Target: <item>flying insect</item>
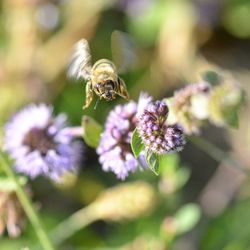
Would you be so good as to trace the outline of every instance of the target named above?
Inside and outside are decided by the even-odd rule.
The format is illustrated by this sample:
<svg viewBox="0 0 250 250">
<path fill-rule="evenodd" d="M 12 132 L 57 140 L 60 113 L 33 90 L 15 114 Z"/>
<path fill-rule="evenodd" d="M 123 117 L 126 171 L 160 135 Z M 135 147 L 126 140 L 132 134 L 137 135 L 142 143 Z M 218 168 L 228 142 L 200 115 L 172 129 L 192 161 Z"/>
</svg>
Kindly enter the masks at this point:
<svg viewBox="0 0 250 250">
<path fill-rule="evenodd" d="M 102 98 L 108 101 L 114 100 L 117 95 L 127 100 L 129 99 L 129 95 L 124 81 L 120 78 L 118 74 L 118 70 L 115 64 L 111 61 L 107 59 L 101 59 L 95 62 L 92 67 L 91 60 L 91 55 L 89 45 L 87 39 L 82 39 L 76 43 L 74 49 L 73 54 L 71 58 L 69 67 L 68 72 L 69 77 L 72 77 L 78 79 L 82 79 L 86 81 L 86 100 L 83 109 L 87 108 L 91 103 L 95 94 L 102 99 Z M 135 59 L 129 48 L 127 36 L 123 32 L 116 31 L 112 33 L 111 39 L 113 59 L 116 59 L 117 63 L 119 67 L 119 72 L 123 72 L 127 65 Z M 124 59 L 120 58 L 124 55 Z"/>
</svg>

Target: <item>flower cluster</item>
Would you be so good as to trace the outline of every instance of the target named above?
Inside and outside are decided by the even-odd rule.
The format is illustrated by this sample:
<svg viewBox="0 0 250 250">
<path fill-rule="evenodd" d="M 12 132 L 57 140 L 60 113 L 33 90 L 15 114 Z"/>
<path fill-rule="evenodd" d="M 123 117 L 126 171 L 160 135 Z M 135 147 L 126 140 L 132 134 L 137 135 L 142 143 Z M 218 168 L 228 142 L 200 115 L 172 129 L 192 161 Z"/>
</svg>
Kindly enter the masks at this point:
<svg viewBox="0 0 250 250">
<path fill-rule="evenodd" d="M 237 127 L 238 119 L 238 115 L 243 99 L 243 91 L 235 80 L 230 76 L 225 74 L 221 75 L 216 74 L 217 81 L 210 81 L 204 78 L 203 82 L 195 84 L 190 84 L 174 93 L 174 97 L 167 99 L 167 102 L 170 110 L 169 121 L 170 124 L 180 124 L 186 134 L 200 134 L 200 128 L 208 121 L 217 126 L 228 126 Z"/>
<path fill-rule="evenodd" d="M 203 120 L 207 119 L 208 112 L 207 111 L 207 105 L 208 97 L 210 90 L 210 84 L 203 82 L 202 83 L 190 84 L 179 90 L 174 93 L 174 97 L 167 102 L 170 108 L 170 123 L 175 124 L 177 123 L 181 125 L 183 129 L 186 134 L 198 134 L 200 131 L 200 127 L 202 126 Z M 203 102 L 201 106 L 200 104 L 201 100 Z M 199 103 L 197 105 L 197 99 Z"/>
<path fill-rule="evenodd" d="M 66 116 L 62 114 L 56 117 L 53 117 L 52 112 L 52 108 L 44 104 L 36 105 L 32 104 L 17 113 L 6 125 L 4 144 L 5 149 L 15 161 L 15 168 L 17 172 L 30 176 L 32 178 L 42 175 L 46 176 L 54 180 L 58 180 L 62 175 L 68 171 L 75 171 L 77 167 L 80 157 L 80 148 L 78 144 L 73 141 L 73 137 L 69 134 L 65 128 Z"/>
<path fill-rule="evenodd" d="M 166 121 L 168 116 L 168 107 L 164 101 L 157 101 L 147 106 L 142 113 L 138 117 L 138 131 L 147 149 L 148 150 L 158 154 L 162 154 L 167 153 L 173 151 L 178 151 L 182 150 L 185 143 L 185 139 L 184 138 L 182 129 L 177 125 L 168 126 Z"/>
<path fill-rule="evenodd" d="M 157 101 L 151 104 L 152 98 L 146 94 L 142 93 L 139 99 L 138 104 L 132 101 L 125 105 L 118 105 L 115 109 L 111 111 L 107 118 L 104 131 L 101 137 L 100 143 L 97 152 L 99 155 L 99 160 L 104 171 L 111 171 L 115 173 L 119 179 L 123 180 L 128 176 L 129 172 L 134 172 L 137 168 L 139 160 L 141 166 L 145 167 L 145 157 L 143 151 L 137 160 L 133 155 L 130 144 L 133 131 L 137 127 L 139 133 L 145 145 L 146 149 L 159 154 L 167 153 L 173 151 L 180 151 L 185 143 L 182 129 L 178 125 L 168 126 L 166 123 L 168 112 L 167 104 L 162 101 Z"/>
</svg>

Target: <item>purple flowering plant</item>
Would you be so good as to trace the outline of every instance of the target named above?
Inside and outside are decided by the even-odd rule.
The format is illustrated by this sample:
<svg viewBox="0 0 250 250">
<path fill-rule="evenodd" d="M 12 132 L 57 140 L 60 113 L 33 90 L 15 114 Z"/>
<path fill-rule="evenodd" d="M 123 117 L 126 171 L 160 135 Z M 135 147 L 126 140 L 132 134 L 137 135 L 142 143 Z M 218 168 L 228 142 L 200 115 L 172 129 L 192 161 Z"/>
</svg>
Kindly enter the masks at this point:
<svg viewBox="0 0 250 250">
<path fill-rule="evenodd" d="M 141 167 L 150 169 L 157 175 L 161 166 L 162 158 L 168 154 L 181 151 L 186 143 L 185 136 L 201 134 L 201 128 L 209 121 L 213 122 L 213 113 L 211 106 L 218 110 L 222 107 L 222 104 L 215 105 L 214 98 L 215 94 L 218 88 L 225 89 L 225 82 L 221 81 L 215 84 L 209 79 L 204 78 L 201 83 L 189 84 L 175 92 L 173 97 L 155 101 L 149 94 L 141 93 L 138 102 L 132 101 L 126 104 L 117 106 L 109 113 L 105 123 L 103 131 L 101 133 L 101 125 L 99 125 L 98 133 L 92 133 L 97 124 L 93 120 L 93 127 L 83 125 L 85 132 L 83 136 L 86 142 L 91 137 L 86 134 L 97 134 L 100 143 L 96 143 L 97 153 L 99 156 L 99 161 L 104 171 L 109 171 L 114 172 L 118 179 L 124 180 L 129 174 L 137 170 Z M 237 88 L 237 98 L 233 98 L 228 109 L 232 111 L 231 117 L 237 118 L 240 106 L 242 102 L 242 92 L 235 84 L 231 84 L 231 90 Z M 222 94 L 226 100 L 231 95 L 228 87 L 228 92 L 224 91 Z M 225 124 L 227 123 L 226 116 L 221 115 L 221 120 L 225 120 Z M 238 123 L 235 119 L 234 123 Z M 234 125 L 232 123 L 227 125 Z"/>
<path fill-rule="evenodd" d="M 45 176 L 58 182 L 64 174 L 71 172 L 76 173 L 82 156 L 82 150 L 74 138 L 82 136 L 87 145 L 96 149 L 102 169 L 106 172 L 110 171 L 114 173 L 118 179 L 124 180 L 131 173 L 142 167 L 142 169 L 150 168 L 154 173 L 158 174 L 161 163 L 161 158 L 171 153 L 181 151 L 186 143 L 185 135 L 198 134 L 207 120 L 217 125 L 226 124 L 230 116 L 230 125 L 238 123 L 231 118 L 236 119 L 241 102 L 242 93 L 237 85 L 227 80 L 214 84 L 206 79 L 197 84 L 190 84 L 175 92 L 173 97 L 154 101 L 150 95 L 142 92 L 137 102 L 131 101 L 125 104 L 117 105 L 107 116 L 104 128 L 91 117 L 84 116 L 82 120 L 82 128 L 71 128 L 67 126 L 67 118 L 66 114 L 53 115 L 53 107 L 43 104 L 32 104 L 19 111 L 5 126 L 4 148 L 14 161 L 14 167 L 16 171 L 33 179 L 38 176 Z M 232 88 L 237 96 L 230 94 Z M 227 112 L 221 111 L 222 106 Z"/>
</svg>

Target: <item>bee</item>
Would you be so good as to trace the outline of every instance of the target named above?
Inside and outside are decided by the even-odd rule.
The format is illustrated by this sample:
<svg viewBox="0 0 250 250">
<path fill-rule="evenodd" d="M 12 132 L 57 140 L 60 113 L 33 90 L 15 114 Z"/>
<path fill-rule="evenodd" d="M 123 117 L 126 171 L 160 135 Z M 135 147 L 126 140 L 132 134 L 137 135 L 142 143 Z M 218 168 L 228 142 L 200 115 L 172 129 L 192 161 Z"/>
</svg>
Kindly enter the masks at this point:
<svg viewBox="0 0 250 250">
<path fill-rule="evenodd" d="M 82 39 L 76 43 L 73 54 L 70 61 L 70 65 L 68 71 L 68 75 L 77 79 L 82 79 L 86 81 L 86 100 L 83 109 L 87 108 L 91 103 L 95 94 L 102 99 L 102 98 L 108 101 L 114 100 L 117 95 L 127 100 L 129 99 L 129 95 L 124 81 L 119 77 L 117 68 L 115 64 L 111 61 L 107 59 L 101 59 L 94 63 L 92 67 L 91 61 L 91 57 L 89 45 L 86 39 Z M 123 33 L 117 31 L 112 34 L 111 42 L 116 43 L 121 42 L 120 37 L 124 37 Z M 120 57 L 119 53 L 113 52 L 113 58 L 118 58 Z M 130 57 L 127 61 L 128 64 L 133 59 L 130 55 Z M 128 49 L 123 51 L 129 55 L 130 51 Z M 119 39 L 116 38 L 119 36 Z"/>
</svg>

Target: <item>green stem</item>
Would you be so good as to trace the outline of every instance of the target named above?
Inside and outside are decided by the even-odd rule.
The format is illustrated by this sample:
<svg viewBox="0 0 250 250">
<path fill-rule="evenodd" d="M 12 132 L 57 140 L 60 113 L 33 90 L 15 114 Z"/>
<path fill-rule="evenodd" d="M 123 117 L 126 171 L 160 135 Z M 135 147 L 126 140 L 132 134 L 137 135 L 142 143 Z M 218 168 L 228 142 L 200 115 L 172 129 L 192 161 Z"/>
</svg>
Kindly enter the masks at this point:
<svg viewBox="0 0 250 250">
<path fill-rule="evenodd" d="M 188 137 L 189 140 L 199 148 L 209 155 L 210 157 L 219 162 L 224 161 L 228 163 L 228 165 L 229 165 L 242 172 L 243 173 L 248 175 L 249 173 L 240 165 L 238 160 L 237 160 L 229 154 L 220 149 L 216 146 L 210 142 L 200 137 L 195 137 L 191 136 L 193 137 Z"/>
<path fill-rule="evenodd" d="M 54 250 L 54 247 L 53 247 L 39 218 L 38 215 L 34 209 L 31 202 L 29 198 L 20 184 L 18 179 L 12 169 L 12 168 L 6 159 L 2 151 L 0 151 L 0 164 L 6 173 L 7 176 L 15 183 L 16 187 L 16 193 L 23 208 L 33 227 L 41 244 L 44 249 L 45 250 Z"/>
<path fill-rule="evenodd" d="M 90 224 L 98 219 L 98 214 L 96 211 L 94 204 L 92 204 L 79 210 L 70 216 L 65 220 L 58 225 L 51 233 L 51 238 L 54 244 L 58 245 L 76 233 L 76 232 Z"/>
</svg>

